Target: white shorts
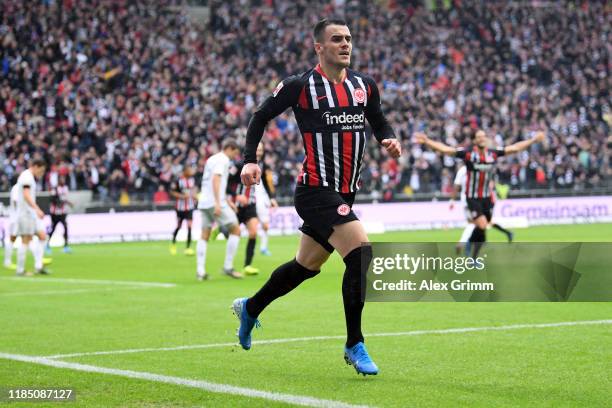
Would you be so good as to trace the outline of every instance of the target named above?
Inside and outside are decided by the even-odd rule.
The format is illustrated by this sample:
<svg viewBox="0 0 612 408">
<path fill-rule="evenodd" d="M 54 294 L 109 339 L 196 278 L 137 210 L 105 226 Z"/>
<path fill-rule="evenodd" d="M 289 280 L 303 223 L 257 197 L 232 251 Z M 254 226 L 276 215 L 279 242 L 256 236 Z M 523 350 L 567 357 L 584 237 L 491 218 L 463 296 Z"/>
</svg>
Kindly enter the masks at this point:
<svg viewBox="0 0 612 408">
<path fill-rule="evenodd" d="M 238 225 L 238 221 L 236 213 L 228 206 L 221 208 L 221 213 L 219 217 L 214 216 L 214 208 L 202 209 L 200 210 L 202 215 L 201 228 L 205 229 L 211 228 L 215 220 L 218 224 L 218 225 L 223 227 L 233 225 Z"/>
<path fill-rule="evenodd" d="M 8 218 L 6 225 L 5 233 L 9 235 L 10 236 L 16 236 L 17 234 L 17 220 L 16 216 L 12 215 Z"/>
<path fill-rule="evenodd" d="M 44 221 L 44 217 L 43 219 L 36 217 L 36 232 L 42 231 L 46 233 L 46 226 Z"/>
<path fill-rule="evenodd" d="M 270 212 L 271 202 L 263 184 L 258 184 L 260 185 L 256 185 L 256 207 L 257 217 L 261 223 L 269 223 L 270 217 Z"/>
<path fill-rule="evenodd" d="M 37 219 L 34 215 L 28 214 L 19 214 L 17 218 L 15 233 L 16 236 L 33 236 L 37 231 Z"/>
</svg>

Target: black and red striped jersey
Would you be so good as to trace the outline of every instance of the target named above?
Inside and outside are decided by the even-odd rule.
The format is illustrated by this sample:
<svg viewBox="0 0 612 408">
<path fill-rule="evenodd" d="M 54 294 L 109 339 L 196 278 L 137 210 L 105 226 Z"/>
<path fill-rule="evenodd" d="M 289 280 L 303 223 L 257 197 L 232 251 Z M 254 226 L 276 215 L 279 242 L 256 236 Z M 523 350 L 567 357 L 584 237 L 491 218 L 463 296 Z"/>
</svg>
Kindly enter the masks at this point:
<svg viewBox="0 0 612 408">
<path fill-rule="evenodd" d="M 481 199 L 490 197 L 492 188 L 490 183 L 494 181 L 494 176 L 495 166 L 497 159 L 505 154 L 504 149 L 491 149 L 485 148 L 482 152 L 476 145 L 465 149 L 457 149 L 456 156 L 464 161 L 467 169 L 465 191 L 466 199 Z"/>
<path fill-rule="evenodd" d="M 366 119 L 370 125 L 378 141 L 395 137 L 392 129 L 382 112 L 379 91 L 375 81 L 368 76 L 347 68 L 345 79 L 339 83 L 334 83 L 327 78 L 319 65 L 300 75 L 292 76 L 280 82 L 270 97 L 266 99 L 254 114 L 249 125 L 244 156 L 246 163 L 256 163 L 255 151 L 268 121 L 287 109 L 292 108 L 302 135 L 305 152 L 302 170 L 298 176 L 297 184 L 330 188 L 343 193 L 355 192 L 358 188 L 361 165 L 367 141 Z"/>
<path fill-rule="evenodd" d="M 189 195 L 189 198 L 177 198 L 175 204 L 175 209 L 178 211 L 190 211 L 196 208 L 196 201 L 192 195 L 196 186 L 195 179 L 191 177 L 180 176 L 175 182 L 173 186 L 173 191 L 183 195 Z"/>
<path fill-rule="evenodd" d="M 244 163 L 233 163 L 230 167 L 226 192 L 229 198 L 235 203 L 238 208 L 256 203 L 255 186 L 248 186 L 243 185 L 240 176 Z M 243 195 L 248 199 L 245 205 L 235 201 L 237 196 Z"/>
<path fill-rule="evenodd" d="M 51 189 L 50 205 L 49 210 L 50 214 L 55 215 L 63 215 L 67 214 L 68 210 L 67 205 L 68 198 L 68 194 L 69 190 L 67 185 L 59 185 Z"/>
</svg>

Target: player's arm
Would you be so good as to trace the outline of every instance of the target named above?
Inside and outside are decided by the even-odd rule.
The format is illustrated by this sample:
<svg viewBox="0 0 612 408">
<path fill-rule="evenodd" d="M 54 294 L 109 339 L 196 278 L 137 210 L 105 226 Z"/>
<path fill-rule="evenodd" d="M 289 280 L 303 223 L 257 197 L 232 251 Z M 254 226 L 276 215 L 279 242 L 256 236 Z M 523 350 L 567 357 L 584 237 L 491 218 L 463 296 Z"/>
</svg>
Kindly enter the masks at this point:
<svg viewBox="0 0 612 408">
<path fill-rule="evenodd" d="M 185 195 L 180 192 L 178 185 L 176 182 L 172 184 L 172 187 L 170 191 L 170 194 L 173 198 L 178 199 L 182 199 L 187 198 Z"/>
<path fill-rule="evenodd" d="M 32 197 L 30 190 L 30 186 L 26 185 L 25 184 L 22 188 L 23 190 L 23 194 L 25 202 L 32 208 L 33 208 L 36 213 L 37 217 L 42 219 L 44 217 L 44 213 L 36 203 L 34 199 Z"/>
<path fill-rule="evenodd" d="M 212 185 L 213 195 L 215 206 L 215 212 L 219 212 L 220 214 L 221 203 L 220 199 L 221 191 L 221 180 L 222 176 L 223 175 L 214 173 L 212 177 Z"/>
<path fill-rule="evenodd" d="M 259 183 L 261 175 L 261 169 L 257 166 L 256 151 L 257 147 L 263 136 L 267 124 L 270 120 L 279 115 L 288 108 L 296 104 L 302 84 L 301 76 L 293 76 L 284 80 L 277 86 L 272 95 L 268 97 L 254 113 L 248 125 L 244 153 L 244 165 L 241 175 L 242 183 L 248 186 Z"/>
<path fill-rule="evenodd" d="M 383 113 L 381 107 L 381 103 L 379 91 L 377 86 L 373 79 L 366 77 L 367 90 L 368 96 L 368 103 L 365 108 L 365 115 L 368 122 L 372 128 L 375 137 L 379 143 L 383 145 L 392 158 L 398 158 L 401 154 L 401 145 L 399 141 L 396 137 L 393 129 Z"/>
<path fill-rule="evenodd" d="M 518 142 L 511 145 L 507 146 L 503 149 L 504 154 L 514 154 L 522 151 L 526 149 L 535 143 L 542 142 L 545 138 L 545 134 L 543 131 L 539 131 L 530 139 Z"/>
<path fill-rule="evenodd" d="M 414 135 L 415 142 L 426 146 L 445 155 L 457 155 L 457 149 L 451 146 L 449 146 L 441 142 L 435 141 L 431 139 L 424 133 L 420 132 L 416 132 Z"/>
</svg>

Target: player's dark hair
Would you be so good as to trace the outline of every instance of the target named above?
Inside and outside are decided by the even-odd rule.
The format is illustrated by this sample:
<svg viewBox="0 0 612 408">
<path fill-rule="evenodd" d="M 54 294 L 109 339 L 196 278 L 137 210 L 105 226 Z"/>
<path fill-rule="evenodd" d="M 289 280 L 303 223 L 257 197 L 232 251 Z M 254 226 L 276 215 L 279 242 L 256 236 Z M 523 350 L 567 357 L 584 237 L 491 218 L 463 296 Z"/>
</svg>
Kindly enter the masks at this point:
<svg viewBox="0 0 612 408">
<path fill-rule="evenodd" d="M 313 29 L 313 37 L 316 42 L 320 42 L 322 40 L 322 36 L 324 32 L 326 27 L 331 25 L 335 25 L 348 26 L 345 20 L 341 18 L 337 18 L 325 18 L 316 23 Z"/>
<path fill-rule="evenodd" d="M 29 165 L 33 167 L 46 167 L 46 161 L 43 159 L 38 158 L 30 161 Z"/>
<path fill-rule="evenodd" d="M 223 142 L 222 146 L 222 150 L 225 150 L 229 148 L 234 149 L 239 149 L 239 146 L 237 142 L 234 138 L 226 138 Z"/>
</svg>

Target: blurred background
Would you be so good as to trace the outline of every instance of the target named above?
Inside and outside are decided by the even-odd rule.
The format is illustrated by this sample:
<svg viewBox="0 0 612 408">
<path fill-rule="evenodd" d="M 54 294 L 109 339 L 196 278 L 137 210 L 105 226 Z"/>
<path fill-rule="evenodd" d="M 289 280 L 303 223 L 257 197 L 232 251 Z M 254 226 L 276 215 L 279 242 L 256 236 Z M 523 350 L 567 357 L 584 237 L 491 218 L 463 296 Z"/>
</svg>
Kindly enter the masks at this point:
<svg viewBox="0 0 612 408">
<path fill-rule="evenodd" d="M 336 15 L 346 18 L 355 41 L 352 68 L 366 72 L 377 81 L 382 92 L 383 109 L 401 139 L 405 151 L 399 160 L 390 159 L 372 140 L 365 158 L 358 202 L 438 200 L 450 194 L 457 163 L 411 143 L 411 133 L 421 129 L 451 145 L 465 145 L 475 127 L 484 127 L 498 146 L 526 138 L 536 129 L 547 129 L 547 142 L 501 162 L 497 178 L 510 197 L 610 195 L 611 100 L 610 59 L 610 1 L 487 1 L 443 0 L 409 1 L 305 0 L 229 1 L 55 0 L 37 1 L 3 0 L 0 8 L 0 191 L 7 192 L 30 158 L 43 156 L 50 165 L 40 187 L 48 191 L 63 174 L 77 202 L 76 212 L 100 212 L 173 208 L 168 187 L 184 166 L 196 166 L 198 182 L 207 158 L 219 150 L 220 140 L 231 135 L 242 141 L 252 112 L 283 77 L 312 68 L 316 63 L 311 37 L 312 25 L 323 16 Z M 279 202 L 289 204 L 304 154 L 300 135 L 290 111 L 271 121 L 264 137 L 268 161 L 273 171 Z"/>
</svg>

